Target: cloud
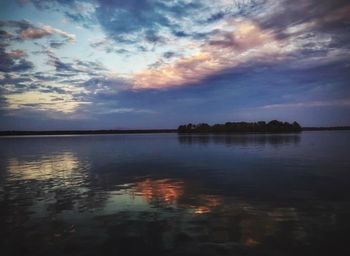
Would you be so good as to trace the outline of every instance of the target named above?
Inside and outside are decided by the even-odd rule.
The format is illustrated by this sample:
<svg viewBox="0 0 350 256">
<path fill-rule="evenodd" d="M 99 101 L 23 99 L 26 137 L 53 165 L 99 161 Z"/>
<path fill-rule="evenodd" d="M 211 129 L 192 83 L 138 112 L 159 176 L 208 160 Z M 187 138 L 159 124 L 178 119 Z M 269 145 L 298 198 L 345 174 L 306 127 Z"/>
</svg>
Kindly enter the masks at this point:
<svg viewBox="0 0 350 256">
<path fill-rule="evenodd" d="M 153 1 L 143 0 L 124 1 L 118 0 L 114 1 L 98 0 L 98 4 L 95 10 L 95 15 L 98 23 L 107 34 L 109 38 L 119 43 L 131 45 L 140 44 L 140 42 L 153 44 L 156 43 L 160 45 L 166 43 L 167 39 L 166 34 L 171 31 L 177 31 L 182 30 L 179 22 L 193 11 L 201 8 L 201 4 L 200 1 L 161 1 L 157 0 Z"/>
<path fill-rule="evenodd" d="M 163 53 L 163 57 L 167 59 L 170 59 L 176 56 L 176 53 L 172 51 L 168 51 Z"/>
<path fill-rule="evenodd" d="M 57 49 L 60 48 L 65 45 L 65 42 L 59 41 L 50 41 L 49 44 L 50 47 L 53 48 Z"/>
<path fill-rule="evenodd" d="M 10 40 L 10 39 L 14 38 L 14 34 L 8 32 L 4 30 L 0 30 L 0 38 L 3 43 L 6 41 Z M 1 28 L 1 24 L 0 22 L 0 26 Z"/>
<path fill-rule="evenodd" d="M 68 62 L 64 61 L 55 55 L 54 52 L 49 49 L 45 49 L 47 50 L 42 51 L 42 53 L 46 54 L 48 58 L 48 64 L 52 65 L 59 74 L 58 73 L 55 75 L 67 76 L 86 75 L 91 77 L 98 76 L 102 75 L 103 73 L 107 72 L 107 70 L 103 64 L 99 62 L 95 61 L 83 61 L 79 59 L 76 59 L 72 61 Z"/>
<path fill-rule="evenodd" d="M 83 26 L 84 28 L 89 29 L 93 27 L 96 23 L 94 16 L 90 13 L 83 13 L 79 11 L 74 12 L 70 11 L 66 11 L 65 14 L 65 16 L 68 20 L 73 21 L 73 22 Z"/>
<path fill-rule="evenodd" d="M 32 70 L 34 68 L 34 64 L 30 61 L 29 61 L 24 58 L 27 55 L 22 51 L 18 50 L 7 52 L 5 50 L 3 46 L 2 48 L 0 44 L 0 71 L 3 72 L 24 72 Z"/>
<path fill-rule="evenodd" d="M 14 94 L 6 95 L 6 99 L 8 104 L 6 108 L 14 110 L 16 109 L 31 108 L 37 111 L 52 111 L 66 113 L 71 113 L 75 111 L 77 107 L 83 105 L 90 104 L 90 102 L 81 102 L 73 100 L 71 95 L 65 95 L 64 100 L 58 101 L 56 93 L 43 92 L 35 91 L 30 91 L 20 94 Z"/>
<path fill-rule="evenodd" d="M 49 59 L 48 63 L 54 66 L 55 70 L 58 72 L 77 72 L 78 70 L 74 68 L 72 64 L 71 63 L 67 63 L 62 61 L 56 56 L 52 53 L 51 53 L 48 55 Z"/>
<path fill-rule="evenodd" d="M 109 76 L 111 77 L 94 77 L 81 83 L 80 85 L 91 93 L 94 94 L 100 93 L 100 95 L 110 95 L 111 93 L 112 97 L 114 97 L 113 95 L 119 91 L 126 90 L 130 88 L 130 81 L 117 77 Z"/>
<path fill-rule="evenodd" d="M 144 123 L 154 122 L 161 125 L 165 120 L 172 124 L 185 120 L 208 121 L 224 121 L 230 118 L 250 118 L 259 117 L 255 112 L 245 116 L 244 108 L 258 110 L 267 115 L 272 112 L 290 115 L 291 110 L 309 109 L 311 113 L 315 106 L 325 109 L 348 107 L 348 102 L 337 99 L 350 97 L 348 88 L 350 48 L 349 19 L 349 2 L 344 0 L 280 0 L 232 0 L 182 0 L 170 1 L 148 0 L 93 0 L 89 1 L 75 0 L 22 0 L 23 4 L 31 2 L 41 11 L 57 11 L 66 26 L 79 25 L 90 29 L 81 29 L 77 36 L 91 38 L 89 50 L 108 65 L 128 71 L 112 76 L 102 63 L 64 55 L 66 49 L 60 47 L 74 40 L 74 36 L 62 30 L 44 25 L 34 24 L 26 20 L 0 22 L 0 36 L 2 48 L 0 66 L 3 72 L 11 72 L 11 76 L 2 75 L 2 94 L 14 95 L 5 99 L 7 103 L 13 102 L 16 110 L 23 108 L 50 112 L 68 104 L 71 117 L 75 113 L 97 118 L 102 115 L 106 118 L 125 116 L 124 122 L 133 123 L 126 117 L 132 114 L 140 117 L 149 110 L 154 113 L 152 121 L 144 117 Z M 29 41 L 34 41 L 35 45 L 47 43 L 43 52 L 47 55 L 52 69 L 33 73 L 33 63 L 42 63 L 42 56 L 27 56 L 25 51 L 17 50 L 20 44 L 27 46 Z M 20 96 L 32 98 L 30 102 L 20 101 Z M 124 63 L 136 63 L 135 67 L 123 67 Z M 34 94 L 42 99 L 35 103 Z M 102 39 L 96 41 L 95 35 Z M 96 32 L 105 34 L 87 34 Z M 34 49 L 29 53 L 39 52 Z"/>
<path fill-rule="evenodd" d="M 91 47 L 98 50 L 102 50 L 107 53 L 110 54 L 108 53 L 124 54 L 129 53 L 129 50 L 126 49 L 118 44 L 116 44 L 113 40 L 106 38 L 105 38 L 101 40 L 97 40 L 90 42 L 90 47 Z"/>
<path fill-rule="evenodd" d="M 11 39 L 22 40 L 30 40 L 39 39 L 56 35 L 63 37 L 66 41 L 71 42 L 75 42 L 75 35 L 68 33 L 64 31 L 47 25 L 37 26 L 26 20 L 18 20 L 20 21 L 12 20 L 6 21 L 0 21 L 0 27 L 8 27 L 16 29 L 15 36 L 10 37 L 11 33 L 4 31 L 8 34 L 1 33 Z"/>
<path fill-rule="evenodd" d="M 270 61 L 275 59 L 277 56 L 285 54 L 281 47 L 282 43 L 278 41 L 270 31 L 266 30 L 261 30 L 257 24 L 247 21 L 242 21 L 230 20 L 227 25 L 234 29 L 230 31 L 218 31 L 213 34 L 206 43 L 199 46 L 197 52 L 192 55 L 179 58 L 170 63 L 166 63 L 155 68 L 143 71 L 135 75 L 135 88 L 161 88 L 187 84 L 197 83 L 206 77 L 225 70 L 242 65 L 251 61 L 258 62 L 262 60 Z"/>
<path fill-rule="evenodd" d="M 155 33 L 155 32 L 159 26 L 165 26 L 169 24 L 169 20 L 160 13 L 157 8 L 153 7 L 151 1 L 142 0 L 138 1 L 130 0 L 132 1 L 108 1 L 98 0 L 99 5 L 96 10 L 96 14 L 97 18 L 102 26 L 110 36 L 112 39 L 119 40 L 119 35 L 122 35 L 135 32 L 145 28 L 147 28 Z"/>
<path fill-rule="evenodd" d="M 23 6 L 29 3 L 33 4 L 37 9 L 42 10 L 52 10 L 64 13 L 66 19 L 72 21 L 81 25 L 86 28 L 90 28 L 95 24 L 95 19 L 93 14 L 96 6 L 96 1 L 92 0 L 91 1 L 87 0 L 49 0 L 51 1 L 43 0 L 17 0 L 18 3 Z"/>
<path fill-rule="evenodd" d="M 27 55 L 24 51 L 20 50 L 14 50 L 10 52 L 9 51 L 8 56 L 11 58 L 17 59 L 19 58 L 26 57 Z"/>
<path fill-rule="evenodd" d="M 209 22 L 215 22 L 214 26 L 199 40 L 192 36 L 193 54 L 188 54 L 182 57 L 174 58 L 172 62 L 159 60 L 150 68 L 135 74 L 135 88 L 164 88 L 174 86 L 198 83 L 206 77 L 224 72 L 243 65 L 257 65 L 261 62 L 271 62 L 278 63 L 289 60 L 292 65 L 308 68 L 313 65 L 325 64 L 325 62 L 335 62 L 340 59 L 350 57 L 349 50 L 350 46 L 349 41 L 350 37 L 345 28 L 350 19 L 346 14 L 350 7 L 345 1 L 323 1 L 325 6 L 319 6 L 318 2 L 312 0 L 306 1 L 298 1 L 298 4 L 286 0 L 279 3 L 268 1 L 237 1 L 233 8 L 225 11 Z M 303 16 L 299 15 L 306 9 L 314 10 L 309 15 Z M 188 37 L 189 32 L 184 32 L 180 37 Z"/>
<path fill-rule="evenodd" d="M 91 73 L 91 71 L 107 71 L 106 67 L 100 62 L 94 61 L 84 61 L 77 59 L 76 61 L 75 59 L 75 64 L 79 67 L 81 71 L 85 71 L 84 70 L 89 73 Z"/>
<path fill-rule="evenodd" d="M 291 108 L 303 108 L 308 107 L 306 108 L 313 107 L 335 107 L 346 106 L 350 106 L 350 99 L 339 99 L 337 100 L 317 101 L 299 102 L 293 103 L 289 103 L 273 104 L 267 105 L 260 107 L 263 109 L 272 109 Z"/>
<path fill-rule="evenodd" d="M 24 40 L 29 39 L 38 39 L 56 34 L 61 36 L 65 38 L 69 41 L 74 42 L 75 40 L 75 35 L 71 34 L 68 33 L 61 30 L 50 27 L 51 26 L 43 25 L 45 26 L 37 27 L 31 27 L 20 31 L 20 39 Z"/>
<path fill-rule="evenodd" d="M 3 85 L 3 94 L 6 89 L 4 85 L 20 85 L 24 82 L 31 82 L 32 80 L 30 78 L 26 77 L 14 76 L 9 73 L 5 73 L 2 78 L 1 76 L 0 79 L 0 85 Z"/>
</svg>

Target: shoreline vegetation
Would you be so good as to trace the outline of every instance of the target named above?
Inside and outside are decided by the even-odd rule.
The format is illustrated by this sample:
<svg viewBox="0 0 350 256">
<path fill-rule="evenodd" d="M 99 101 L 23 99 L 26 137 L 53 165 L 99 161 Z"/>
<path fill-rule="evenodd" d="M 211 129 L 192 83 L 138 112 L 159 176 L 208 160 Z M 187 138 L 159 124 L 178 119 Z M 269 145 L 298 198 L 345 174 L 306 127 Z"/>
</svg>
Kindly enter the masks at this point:
<svg viewBox="0 0 350 256">
<path fill-rule="evenodd" d="M 224 124 L 216 124 L 212 126 L 205 123 L 197 124 L 192 124 L 190 123 L 186 125 L 181 125 L 177 128 L 179 133 L 241 133 L 245 132 L 254 133 L 265 133 L 288 132 L 301 132 L 302 130 L 301 126 L 296 122 L 291 123 L 278 121 L 279 120 L 273 120 L 268 123 L 264 121 L 254 122 L 227 122 Z"/>
<path fill-rule="evenodd" d="M 350 130 L 350 126 L 324 127 L 302 127 L 296 122 L 291 124 L 287 122 L 282 122 L 275 120 L 267 123 L 263 121 L 257 122 L 228 122 L 224 124 L 216 124 L 212 126 L 204 123 L 198 124 L 191 124 L 181 125 L 176 129 L 146 129 L 124 130 L 57 130 L 35 131 L 16 130 L 0 131 L 0 136 L 31 136 L 68 135 L 80 135 L 127 134 L 140 134 L 163 133 L 195 134 L 222 134 L 245 133 L 291 133 L 289 132 L 297 133 L 303 131 L 321 131 L 344 130 Z"/>
</svg>

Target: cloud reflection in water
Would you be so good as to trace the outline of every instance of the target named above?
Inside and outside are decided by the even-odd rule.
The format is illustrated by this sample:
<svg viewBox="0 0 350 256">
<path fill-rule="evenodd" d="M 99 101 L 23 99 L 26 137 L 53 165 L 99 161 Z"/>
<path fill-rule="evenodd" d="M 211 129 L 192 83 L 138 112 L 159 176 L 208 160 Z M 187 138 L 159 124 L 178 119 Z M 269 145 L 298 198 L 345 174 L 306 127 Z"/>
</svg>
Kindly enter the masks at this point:
<svg viewBox="0 0 350 256">
<path fill-rule="evenodd" d="M 21 255 L 39 250 L 46 253 L 73 254 L 77 251 L 87 255 L 97 253 L 127 255 L 138 255 L 147 253 L 155 255 L 196 255 L 199 251 L 205 255 L 254 255 L 275 252 L 279 255 L 310 255 L 309 252 L 329 252 L 320 245 L 337 245 L 343 241 L 345 228 L 350 226 L 348 219 L 343 217 L 350 211 L 347 205 L 348 177 L 346 173 L 350 164 L 346 157 L 347 134 L 329 134 L 338 139 L 320 140 L 316 132 L 298 135 L 243 135 L 225 136 L 129 135 L 22 138 L 2 139 L 0 146 L 0 154 L 4 160 L 0 162 L 0 226 L 1 245 L 13 255 Z M 337 149 L 337 154 L 330 154 L 330 148 Z"/>
</svg>

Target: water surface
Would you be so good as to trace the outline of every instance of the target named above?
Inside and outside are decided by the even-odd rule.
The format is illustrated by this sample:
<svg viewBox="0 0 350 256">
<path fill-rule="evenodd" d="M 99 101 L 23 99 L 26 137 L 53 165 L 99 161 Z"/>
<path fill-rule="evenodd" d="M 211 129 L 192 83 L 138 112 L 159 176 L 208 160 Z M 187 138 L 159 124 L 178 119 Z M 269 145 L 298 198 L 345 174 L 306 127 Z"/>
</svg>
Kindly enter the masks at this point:
<svg viewBox="0 0 350 256">
<path fill-rule="evenodd" d="M 0 255 L 212 255 L 346 255 L 349 251 L 347 242 L 350 229 L 350 131 L 322 131 L 297 134 L 194 135 L 160 134 L 18 137 L 0 138 Z"/>
</svg>

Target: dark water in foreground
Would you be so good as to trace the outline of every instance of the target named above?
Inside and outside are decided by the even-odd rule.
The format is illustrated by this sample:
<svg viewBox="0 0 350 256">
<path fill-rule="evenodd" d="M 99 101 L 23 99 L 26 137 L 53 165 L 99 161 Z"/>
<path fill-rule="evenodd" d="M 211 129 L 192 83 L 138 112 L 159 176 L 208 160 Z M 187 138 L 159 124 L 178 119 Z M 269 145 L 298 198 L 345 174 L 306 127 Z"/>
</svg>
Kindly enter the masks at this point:
<svg viewBox="0 0 350 256">
<path fill-rule="evenodd" d="M 179 136 L 175 134 L 119 135 L 0 138 L 0 255 L 9 255 L 349 255 L 350 207 L 350 131 L 327 131 L 280 135 L 245 135 Z"/>
</svg>

